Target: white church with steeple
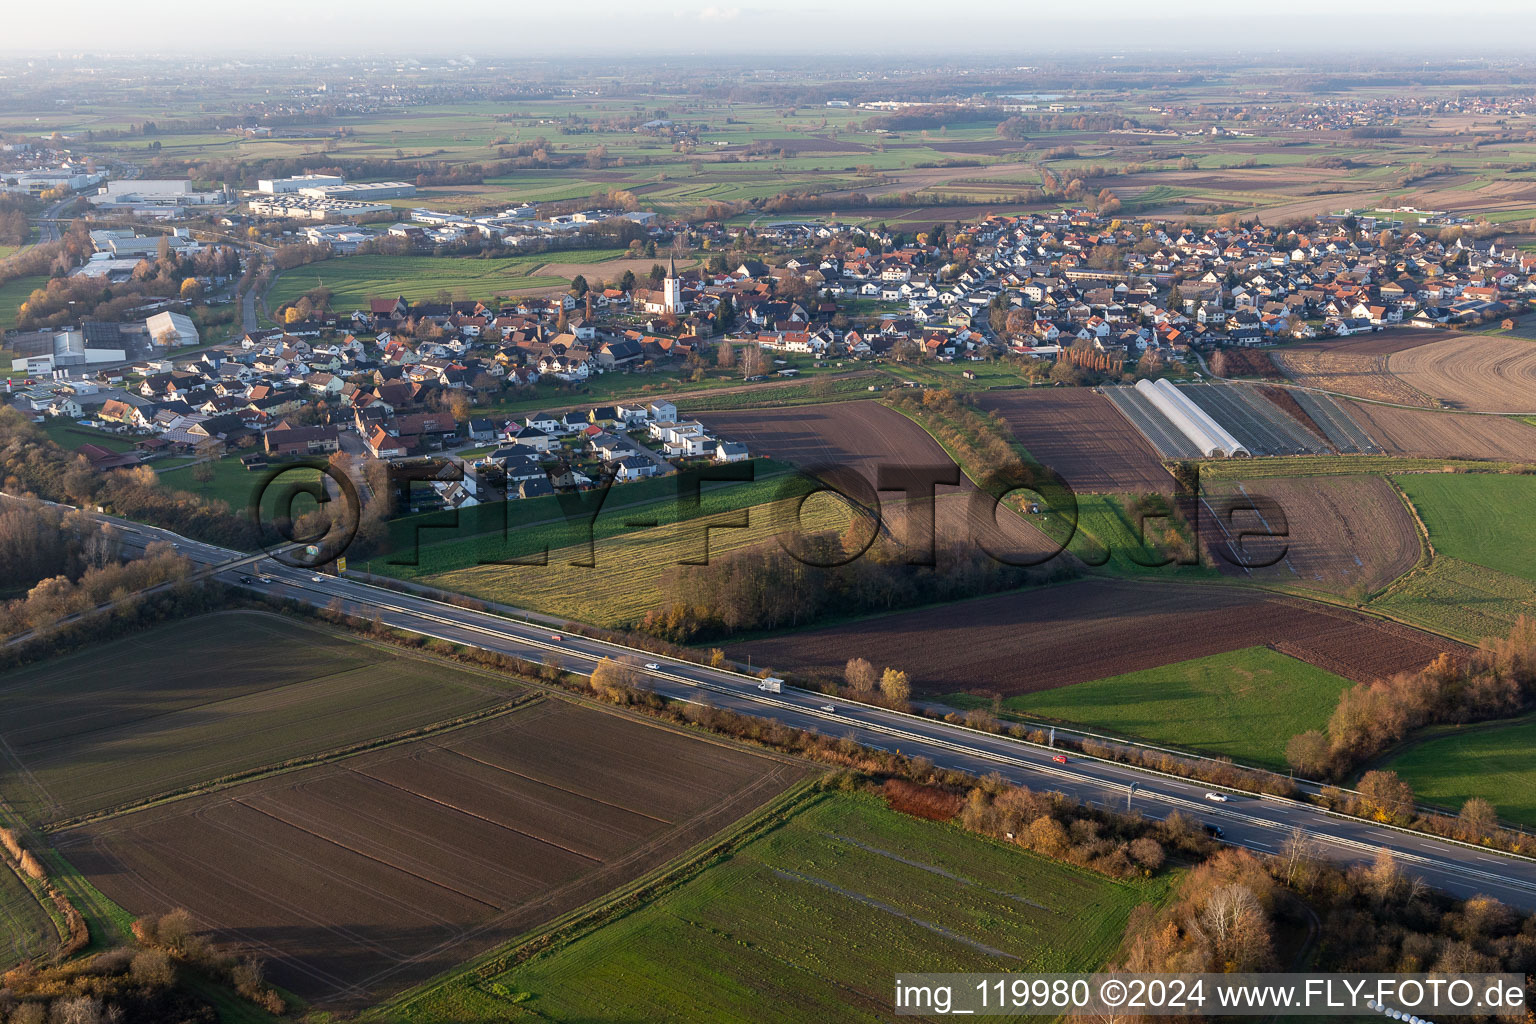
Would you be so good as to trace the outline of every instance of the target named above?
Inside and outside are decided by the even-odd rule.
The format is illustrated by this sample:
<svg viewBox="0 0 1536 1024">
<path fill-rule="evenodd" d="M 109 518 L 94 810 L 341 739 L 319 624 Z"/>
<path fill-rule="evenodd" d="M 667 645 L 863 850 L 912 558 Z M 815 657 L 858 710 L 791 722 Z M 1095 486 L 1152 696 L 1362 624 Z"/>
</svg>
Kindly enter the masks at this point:
<svg viewBox="0 0 1536 1024">
<path fill-rule="evenodd" d="M 677 273 L 674 256 L 669 262 L 668 272 L 662 283 L 662 288 L 660 292 L 653 290 L 638 290 L 635 298 L 641 302 L 646 313 L 662 315 L 666 314 L 681 315 L 686 311 L 682 293 L 682 282 Z"/>
</svg>

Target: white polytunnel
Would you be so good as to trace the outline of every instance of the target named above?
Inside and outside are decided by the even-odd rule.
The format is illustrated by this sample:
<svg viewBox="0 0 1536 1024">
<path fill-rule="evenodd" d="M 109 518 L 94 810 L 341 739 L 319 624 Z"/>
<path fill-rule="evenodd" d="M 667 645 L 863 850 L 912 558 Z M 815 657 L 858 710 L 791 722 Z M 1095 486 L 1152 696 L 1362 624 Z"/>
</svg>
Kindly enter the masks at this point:
<svg viewBox="0 0 1536 1024">
<path fill-rule="evenodd" d="M 1210 457 L 1251 456 L 1250 452 L 1229 432 L 1184 394 L 1165 379 L 1154 381 L 1142 379 L 1134 385 L 1140 393 L 1203 453 Z"/>
</svg>

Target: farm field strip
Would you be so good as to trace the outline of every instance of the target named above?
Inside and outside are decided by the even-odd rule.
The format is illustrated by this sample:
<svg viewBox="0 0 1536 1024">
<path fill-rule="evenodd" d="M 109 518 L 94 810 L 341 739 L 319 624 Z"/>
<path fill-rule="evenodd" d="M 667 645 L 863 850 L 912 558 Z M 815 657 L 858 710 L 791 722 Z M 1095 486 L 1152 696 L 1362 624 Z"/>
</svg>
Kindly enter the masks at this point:
<svg viewBox="0 0 1536 1024">
<path fill-rule="evenodd" d="M 1408 575 L 1371 602 L 1371 609 L 1475 645 L 1485 638 L 1505 638 L 1521 616 L 1536 618 L 1536 583 L 1520 577 L 1438 554 L 1429 567 Z"/>
<path fill-rule="evenodd" d="M 1438 728 L 1384 763 L 1381 767 L 1395 771 L 1412 786 L 1419 801 L 1437 804 L 1454 814 L 1468 798 L 1481 797 L 1493 803 L 1501 817 L 1526 826 L 1536 826 L 1536 720 L 1527 715 L 1513 721 Z"/>
<path fill-rule="evenodd" d="M 1536 343 L 1518 338 L 1478 334 L 1455 337 L 1391 354 L 1386 362 L 1388 370 L 1411 387 L 1452 407 L 1471 411 L 1531 414 L 1536 411 Z"/>
<path fill-rule="evenodd" d="M 1025 391 L 984 393 L 977 401 L 981 408 L 1002 414 L 1017 439 L 1036 461 L 1058 472 L 1079 493 L 1095 493 L 1108 491 L 1167 492 L 1174 482 L 1145 438 L 1102 396 L 1087 390 L 1062 388 Z"/>
<path fill-rule="evenodd" d="M 1395 353 L 1427 344 L 1435 340 L 1437 333 L 1411 327 L 1361 336 L 1284 346 L 1271 351 L 1272 361 L 1293 381 L 1304 386 L 1365 399 L 1429 408 L 1433 403 L 1430 398 L 1391 373 L 1388 368 L 1389 358 Z"/>
<path fill-rule="evenodd" d="M 906 669 L 920 692 L 1029 693 L 1263 644 L 1358 682 L 1419 668 L 1443 651 L 1463 652 L 1466 648 L 1427 633 L 1329 606 L 1247 590 L 1194 585 L 1088 581 L 870 617 L 834 626 L 786 633 L 731 645 L 726 652 L 742 660 L 750 653 L 753 663 L 810 674 L 839 675 L 847 658 L 860 657 Z"/>
<path fill-rule="evenodd" d="M 1284 767 L 1284 748 L 1289 737 L 1311 728 L 1323 729 L 1341 691 L 1351 684 L 1345 679 L 1261 645 L 1136 672 L 1008 698 L 1002 709 L 1034 721 L 1045 718 L 1135 740 L 1233 758 L 1240 763 Z M 959 707 L 986 707 L 987 701 L 961 694 L 952 698 Z"/>
<path fill-rule="evenodd" d="M 265 956 L 278 983 L 328 1006 L 358 1008 L 389 992 L 420 981 L 586 901 L 678 854 L 769 799 L 803 773 L 789 762 L 716 744 L 616 714 L 555 699 L 537 702 L 491 721 L 59 832 L 57 847 L 104 894 L 137 915 L 184 905 L 221 940 Z"/>
<path fill-rule="evenodd" d="M 797 502 L 786 500 L 630 532 L 597 540 L 590 549 L 584 544 L 550 550 L 546 565 L 479 565 L 422 576 L 424 583 L 487 600 L 541 611 L 611 628 L 637 621 L 665 600 L 675 576 L 691 571 L 689 566 L 735 551 L 776 542 L 781 532 L 795 527 L 807 533 L 827 531 L 841 533 L 852 521 L 851 509 L 837 500 L 819 495 L 806 501 L 795 517 Z"/>
<path fill-rule="evenodd" d="M 698 418 L 721 436 L 745 442 L 752 451 L 795 464 L 811 474 L 831 468 L 857 474 L 877 488 L 882 471 L 920 470 L 952 472 L 959 483 L 956 489 L 944 484 L 935 488 L 938 506 L 965 501 L 961 522 L 948 530 L 949 538 L 980 538 L 995 551 L 1026 555 L 1052 551 L 1056 546 L 1013 512 L 968 503 L 977 490 L 938 442 L 921 426 L 889 407 L 864 400 L 781 409 L 739 410 L 701 413 Z M 881 499 L 885 503 L 896 493 L 887 491 Z"/>
<path fill-rule="evenodd" d="M 498 678 L 375 647 L 344 634 L 264 613 L 227 611 L 167 625 L 7 675 L 0 687 L 0 794 L 34 825 L 95 812 L 246 771 L 390 735 L 504 704 L 523 691 Z"/>
<path fill-rule="evenodd" d="M 1290 392 L 1297 403 L 1325 433 L 1329 441 L 1342 453 L 1361 454 L 1372 454 L 1380 452 L 1380 446 L 1349 414 L 1339 402 L 1329 395 L 1296 389 Z"/>
<path fill-rule="evenodd" d="M 1160 885 L 1114 882 L 970 835 L 955 827 L 902 816 L 869 795 L 826 794 L 811 799 L 779 825 L 649 901 L 549 951 L 482 981 L 470 975 L 401 1001 L 401 1020 L 453 1020 L 467 1024 L 503 1021 L 517 1003 L 553 1020 L 779 1020 L 765 1008 L 785 1010 L 798 1020 L 882 1021 L 890 1019 L 890 964 L 921 963 L 933 970 L 1093 970 L 1110 956 L 1134 905 L 1160 898 Z"/>
<path fill-rule="evenodd" d="M 1365 403 L 1349 403 L 1351 415 L 1381 443 L 1383 451 L 1389 454 L 1441 458 L 1528 462 L 1536 451 L 1536 427 L 1519 420 L 1487 415 L 1431 411 Z"/>
<path fill-rule="evenodd" d="M 47 911 L 33 892 L 11 868 L 0 863 L 0 973 L 34 957 L 47 952 L 60 941 L 59 933 Z"/>
<path fill-rule="evenodd" d="M 1236 533 L 1250 532 L 1241 542 L 1242 552 L 1254 565 L 1246 568 L 1218 555 L 1214 563 L 1228 576 L 1342 594 L 1355 588 L 1379 589 L 1415 567 L 1422 553 L 1417 525 L 1392 486 L 1378 476 L 1331 476 L 1307 478 L 1274 478 L 1210 482 L 1204 489 L 1201 530 L 1209 544 L 1237 543 Z M 1237 511 L 1229 521 L 1217 521 L 1222 497 L 1275 503 L 1284 521 L 1266 522 L 1260 513 Z M 1253 534 L 1284 529 L 1284 536 L 1273 539 Z"/>
<path fill-rule="evenodd" d="M 1536 477 L 1522 474 L 1410 474 L 1393 477 L 1418 511 L 1437 553 L 1524 578 L 1536 584 L 1536 547 L 1527 542 L 1530 525 L 1536 518 Z"/>
<path fill-rule="evenodd" d="M 448 291 L 454 298 L 487 301 L 500 294 L 568 284 L 569 279 L 540 275 L 539 270 L 545 263 L 587 263 L 588 251 L 564 251 L 484 259 L 462 259 L 454 257 L 362 255 L 341 256 L 284 271 L 275 281 L 266 300 L 272 310 L 321 285 L 332 290 L 331 307 L 340 314 L 357 309 L 367 310 L 370 299 L 404 295 L 409 299 L 430 301 L 439 291 Z M 623 249 L 592 251 L 594 262 L 599 254 L 613 260 L 626 255 Z M 595 270 L 599 263 L 593 262 L 590 269 Z"/>
</svg>

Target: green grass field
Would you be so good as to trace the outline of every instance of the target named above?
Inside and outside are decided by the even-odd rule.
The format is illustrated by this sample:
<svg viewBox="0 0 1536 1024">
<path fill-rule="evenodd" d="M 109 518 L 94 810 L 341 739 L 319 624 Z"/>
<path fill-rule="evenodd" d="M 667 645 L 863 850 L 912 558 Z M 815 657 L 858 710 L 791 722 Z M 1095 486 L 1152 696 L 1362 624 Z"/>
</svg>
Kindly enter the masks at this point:
<svg viewBox="0 0 1536 1024">
<path fill-rule="evenodd" d="M 899 815 L 872 796 L 840 794 L 816 797 L 781 825 L 652 900 L 505 973 L 481 981 L 471 972 L 396 1005 L 380 1018 L 415 1024 L 472 1024 L 521 1020 L 682 1022 L 703 1020 L 875 1022 L 891 1020 L 893 973 L 907 968 L 934 971 L 1093 971 L 1115 951 L 1133 907 L 1161 897 L 1165 883 L 1119 883 L 965 833 L 958 828 Z"/>
<path fill-rule="evenodd" d="M 1033 719 L 1049 719 L 1112 735 L 1233 758 L 1240 763 L 1284 768 L 1284 744 L 1294 734 L 1325 725 L 1340 692 L 1351 684 L 1344 678 L 1265 647 L 1253 647 L 1104 679 L 1008 698 L 1003 710 Z M 986 707 L 987 701 L 956 694 L 945 701 L 959 706 Z"/>
<path fill-rule="evenodd" d="M 1489 637 L 1505 637 L 1521 615 L 1536 616 L 1536 582 L 1439 554 L 1426 569 L 1418 570 L 1398 581 L 1370 603 L 1370 609 L 1473 644 Z"/>
<path fill-rule="evenodd" d="M 461 511 L 434 512 L 396 519 L 390 523 L 391 553 L 370 560 L 368 571 L 410 579 L 447 573 L 484 563 L 520 559 L 525 561 L 549 548 L 551 572 L 559 564 L 554 552 L 586 541 L 588 524 L 594 541 L 645 528 L 634 524 L 645 523 L 660 527 L 698 517 L 744 509 L 774 500 L 790 479 L 790 467 L 767 460 L 757 460 L 751 482 L 700 482 L 698 506 L 692 507 L 679 500 L 680 478 L 677 474 L 614 485 L 593 515 L 600 492 L 585 492 L 582 505 L 572 509 L 567 496 L 556 495 L 482 505 Z"/>
<path fill-rule="evenodd" d="M 18 278 L 0 285 L 0 329 L 10 329 L 16 327 L 18 309 L 34 290 L 46 286 L 48 278 L 45 274 Z M 0 369 L 7 371 L 11 368 L 8 359 Z"/>
<path fill-rule="evenodd" d="M 59 940 L 59 934 L 51 919 L 38 898 L 12 869 L 0 863 L 0 973 L 55 946 Z"/>
<path fill-rule="evenodd" d="M 212 462 L 213 478 L 206 482 L 197 481 L 193 475 L 194 458 L 167 459 L 153 463 L 162 482 L 167 487 L 196 494 L 202 497 L 225 501 L 235 513 L 242 513 L 247 509 L 252 499 L 261 489 L 271 471 L 248 470 L 240 463 L 238 454 L 231 454 Z M 290 470 L 281 476 L 281 484 L 301 485 L 319 479 L 319 470 Z M 296 504 L 295 510 L 299 515 L 312 506 L 307 503 L 309 499 L 300 499 L 307 504 Z"/>
<path fill-rule="evenodd" d="M 1436 553 L 1536 582 L 1536 544 L 1530 543 L 1530 525 L 1536 521 L 1536 476 L 1492 474 L 1429 474 L 1397 476 L 1393 480 L 1403 489 L 1423 519 Z"/>
<path fill-rule="evenodd" d="M 411 301 L 435 301 L 440 292 L 449 292 L 455 300 L 488 301 L 499 295 L 568 285 L 568 278 L 537 275 L 537 268 L 550 263 L 593 263 L 625 255 L 622 250 L 610 249 L 522 255 L 495 259 L 477 259 L 425 256 L 360 255 L 339 257 L 284 272 L 275 282 L 268 297 L 268 307 L 274 310 L 322 284 L 333 292 L 331 307 L 338 312 L 366 309 L 370 299 L 404 296 Z"/>
<path fill-rule="evenodd" d="M 67 450 L 72 450 L 88 443 L 115 452 L 124 452 L 133 450 L 135 442 L 130 438 L 80 426 L 64 417 L 49 417 L 40 426 L 44 433 L 58 445 Z"/>
<path fill-rule="evenodd" d="M 1434 737 L 1415 744 L 1382 766 L 1395 771 L 1412 786 L 1419 799 L 1455 811 L 1470 797 L 1483 797 L 1494 804 L 1502 818 L 1536 827 L 1536 717 L 1527 716 L 1511 722 L 1437 729 Z"/>
<path fill-rule="evenodd" d="M 0 743 L 8 753 L 0 773 L 0 793 L 15 811 L 36 824 L 99 811 L 239 773 L 391 735 L 495 706 L 515 696 L 518 690 L 501 679 L 375 646 L 339 632 L 262 613 L 228 611 L 174 623 L 9 673 L 0 686 Z"/>
</svg>

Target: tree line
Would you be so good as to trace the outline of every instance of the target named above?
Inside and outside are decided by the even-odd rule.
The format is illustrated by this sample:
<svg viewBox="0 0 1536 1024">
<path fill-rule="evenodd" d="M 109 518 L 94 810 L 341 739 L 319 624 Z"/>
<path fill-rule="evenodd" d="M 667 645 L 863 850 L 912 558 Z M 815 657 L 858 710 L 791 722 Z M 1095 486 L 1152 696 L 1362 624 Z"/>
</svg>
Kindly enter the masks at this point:
<svg viewBox="0 0 1536 1024">
<path fill-rule="evenodd" d="M 1340 779 L 1416 730 L 1432 724 L 1468 722 L 1508 716 L 1529 707 L 1536 698 L 1536 622 L 1522 615 L 1505 638 L 1488 641 L 1468 658 L 1459 660 L 1445 653 L 1416 672 L 1401 673 L 1389 679 L 1356 684 L 1342 692 L 1325 730 L 1309 730 L 1293 737 L 1287 745 L 1287 760 L 1299 772 L 1310 777 Z"/>
<path fill-rule="evenodd" d="M 259 531 L 244 510 L 232 510 L 227 503 L 163 486 L 154 470 L 147 465 L 97 474 L 84 457 L 62 449 L 16 409 L 0 407 L 0 488 L 13 495 L 29 493 L 51 500 L 88 507 L 101 506 L 110 513 L 147 522 L 209 542 L 245 550 L 253 549 L 259 540 Z"/>
<path fill-rule="evenodd" d="M 673 597 L 644 616 L 639 629 L 673 643 L 688 643 L 727 636 L 737 632 L 792 627 L 824 619 L 828 615 L 846 616 L 955 600 L 1055 581 L 1072 574 L 1071 568 L 1057 562 L 1046 568 L 1005 565 L 971 543 L 935 543 L 934 566 L 908 564 L 904 555 L 877 544 L 858 556 L 863 539 L 817 536 L 809 538 L 795 554 L 777 545 L 747 549 L 712 558 L 708 565 L 674 568 L 663 590 Z M 854 555 L 851 561 L 828 564 Z"/>
</svg>

